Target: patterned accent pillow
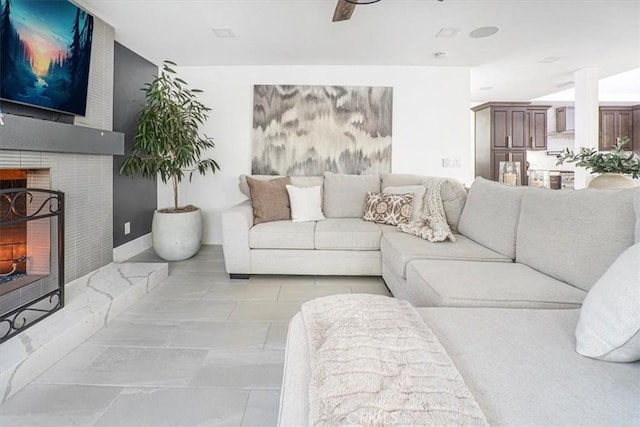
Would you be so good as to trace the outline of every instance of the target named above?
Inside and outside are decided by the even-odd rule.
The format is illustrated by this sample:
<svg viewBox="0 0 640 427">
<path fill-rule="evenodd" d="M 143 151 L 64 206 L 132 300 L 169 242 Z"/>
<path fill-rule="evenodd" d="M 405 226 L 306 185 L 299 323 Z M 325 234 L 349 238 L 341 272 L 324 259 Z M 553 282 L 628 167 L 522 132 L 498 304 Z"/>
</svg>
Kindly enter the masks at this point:
<svg viewBox="0 0 640 427">
<path fill-rule="evenodd" d="M 388 194 L 384 193 L 368 192 L 365 199 L 365 203 L 363 220 L 379 223 L 392 225 L 405 224 L 410 222 L 413 205 L 414 197 L 412 193 L 404 194 Z"/>
</svg>

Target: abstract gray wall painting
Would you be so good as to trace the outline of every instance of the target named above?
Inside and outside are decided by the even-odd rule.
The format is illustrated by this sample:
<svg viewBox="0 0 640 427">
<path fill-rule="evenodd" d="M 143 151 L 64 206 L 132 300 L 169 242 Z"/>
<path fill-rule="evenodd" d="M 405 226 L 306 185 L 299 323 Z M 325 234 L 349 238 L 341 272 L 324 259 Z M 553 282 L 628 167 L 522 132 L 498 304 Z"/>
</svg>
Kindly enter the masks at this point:
<svg viewBox="0 0 640 427">
<path fill-rule="evenodd" d="M 252 174 L 281 175 L 321 175 L 324 171 L 358 174 L 391 172 L 392 102 L 393 88 L 387 87 L 302 86 L 286 85 L 254 85 Z"/>
</svg>

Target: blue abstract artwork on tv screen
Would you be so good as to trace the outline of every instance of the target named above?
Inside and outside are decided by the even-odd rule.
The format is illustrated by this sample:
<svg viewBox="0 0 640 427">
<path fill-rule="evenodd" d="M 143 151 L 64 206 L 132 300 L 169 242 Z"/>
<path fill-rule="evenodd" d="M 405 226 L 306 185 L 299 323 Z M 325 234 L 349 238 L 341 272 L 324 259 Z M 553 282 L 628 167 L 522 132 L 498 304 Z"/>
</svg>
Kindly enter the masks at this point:
<svg viewBox="0 0 640 427">
<path fill-rule="evenodd" d="M 0 98 L 15 102 L 77 115 L 85 116 L 93 29 L 93 17 L 67 0 L 0 0 Z"/>
</svg>

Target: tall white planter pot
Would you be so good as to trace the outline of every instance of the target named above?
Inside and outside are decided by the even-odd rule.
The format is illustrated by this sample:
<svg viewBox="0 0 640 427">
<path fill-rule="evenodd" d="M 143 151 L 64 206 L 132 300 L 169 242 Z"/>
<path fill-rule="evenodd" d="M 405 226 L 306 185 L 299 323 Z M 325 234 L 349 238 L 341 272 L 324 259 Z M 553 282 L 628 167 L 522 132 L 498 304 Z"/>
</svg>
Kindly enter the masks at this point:
<svg viewBox="0 0 640 427">
<path fill-rule="evenodd" d="M 202 224 L 202 217 L 200 209 L 191 212 L 169 213 L 165 213 L 155 210 L 152 223 L 152 231 L 153 247 L 158 256 L 168 261 L 176 261 L 188 259 L 197 253 L 201 246 L 203 229 Z"/>
</svg>

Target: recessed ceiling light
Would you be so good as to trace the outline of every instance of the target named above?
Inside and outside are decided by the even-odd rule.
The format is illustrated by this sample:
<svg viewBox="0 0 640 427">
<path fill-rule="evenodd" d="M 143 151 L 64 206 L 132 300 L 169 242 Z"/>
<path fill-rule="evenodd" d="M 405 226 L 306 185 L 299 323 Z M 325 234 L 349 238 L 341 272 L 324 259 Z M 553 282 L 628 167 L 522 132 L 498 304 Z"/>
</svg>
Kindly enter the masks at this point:
<svg viewBox="0 0 640 427">
<path fill-rule="evenodd" d="M 493 87 L 491 86 L 484 86 L 479 88 L 480 91 L 487 91 L 493 89 Z"/>
<path fill-rule="evenodd" d="M 436 35 L 437 38 L 450 38 L 456 35 L 459 30 L 459 28 L 441 28 L 437 34 Z"/>
<path fill-rule="evenodd" d="M 499 31 L 499 28 L 494 26 L 488 26 L 484 27 L 481 27 L 473 30 L 469 35 L 470 37 L 475 38 L 482 38 L 491 36 L 495 34 Z"/>
<path fill-rule="evenodd" d="M 440 60 L 447 59 L 445 58 L 449 55 L 445 52 L 436 52 L 434 55 L 435 59 Z"/>
<path fill-rule="evenodd" d="M 537 62 L 542 63 L 552 63 L 557 61 L 561 58 L 560 57 L 548 56 L 550 57 L 545 57 L 545 58 Z"/>
<path fill-rule="evenodd" d="M 236 36 L 230 28 L 213 28 L 213 31 L 216 37 L 221 38 L 233 38 Z"/>
</svg>

